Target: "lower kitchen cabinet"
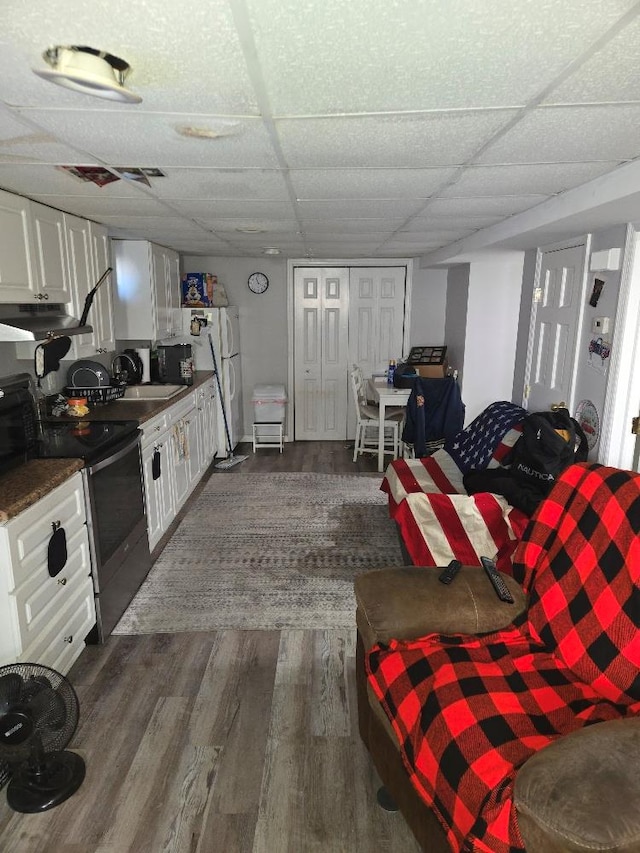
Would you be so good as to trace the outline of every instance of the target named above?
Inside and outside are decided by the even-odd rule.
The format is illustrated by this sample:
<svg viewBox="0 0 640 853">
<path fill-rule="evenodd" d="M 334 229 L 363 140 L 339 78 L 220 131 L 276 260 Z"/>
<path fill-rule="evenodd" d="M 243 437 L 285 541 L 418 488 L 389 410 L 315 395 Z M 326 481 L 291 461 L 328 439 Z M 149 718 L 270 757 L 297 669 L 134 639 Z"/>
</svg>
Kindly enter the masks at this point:
<svg viewBox="0 0 640 853">
<path fill-rule="evenodd" d="M 208 467 L 215 454 L 213 417 L 215 412 L 212 384 L 208 383 L 195 389 L 186 397 L 156 417 L 142 424 L 142 455 L 149 547 L 153 550 L 180 510 Z"/>
<path fill-rule="evenodd" d="M 20 661 L 39 663 L 66 674 L 83 649 L 85 638 L 96 622 L 89 544 L 81 473 L 77 473 L 33 505 L 0 527 L 0 665 Z M 53 532 L 59 527 L 65 530 L 67 558 L 61 570 L 52 577 L 49 570 L 48 551 Z"/>
</svg>

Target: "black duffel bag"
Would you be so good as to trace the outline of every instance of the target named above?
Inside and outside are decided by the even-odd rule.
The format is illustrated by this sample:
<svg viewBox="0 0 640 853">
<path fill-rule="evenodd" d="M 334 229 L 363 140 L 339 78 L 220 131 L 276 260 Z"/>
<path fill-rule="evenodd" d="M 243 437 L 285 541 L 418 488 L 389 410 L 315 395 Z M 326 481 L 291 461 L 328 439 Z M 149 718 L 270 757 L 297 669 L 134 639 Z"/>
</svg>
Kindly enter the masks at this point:
<svg viewBox="0 0 640 853">
<path fill-rule="evenodd" d="M 411 389 L 416 378 L 419 378 L 414 366 L 404 363 L 399 363 L 396 367 L 394 374 L 393 383 L 395 388 Z"/>
</svg>

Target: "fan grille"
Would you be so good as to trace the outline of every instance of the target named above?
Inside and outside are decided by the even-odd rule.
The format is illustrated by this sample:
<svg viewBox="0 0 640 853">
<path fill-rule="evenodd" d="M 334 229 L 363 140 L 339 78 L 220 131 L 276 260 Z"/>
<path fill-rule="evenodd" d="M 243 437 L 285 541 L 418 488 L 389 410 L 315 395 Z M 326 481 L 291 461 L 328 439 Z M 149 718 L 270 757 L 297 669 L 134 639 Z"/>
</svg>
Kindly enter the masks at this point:
<svg viewBox="0 0 640 853">
<path fill-rule="evenodd" d="M 10 762 L 24 759 L 28 754 L 31 744 L 38 735 L 46 752 L 64 749 L 75 732 L 79 716 L 79 702 L 73 687 L 65 677 L 51 668 L 35 663 L 17 663 L 0 667 L 0 763 L 4 761 Z"/>
</svg>

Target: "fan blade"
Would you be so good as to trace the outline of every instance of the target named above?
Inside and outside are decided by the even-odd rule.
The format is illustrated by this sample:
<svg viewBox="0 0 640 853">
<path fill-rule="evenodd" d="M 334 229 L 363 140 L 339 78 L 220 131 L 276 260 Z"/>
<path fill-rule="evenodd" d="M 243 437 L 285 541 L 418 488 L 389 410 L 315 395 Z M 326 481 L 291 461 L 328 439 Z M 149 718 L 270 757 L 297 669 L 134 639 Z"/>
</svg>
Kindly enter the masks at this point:
<svg viewBox="0 0 640 853">
<path fill-rule="evenodd" d="M 51 689 L 52 685 L 48 678 L 44 676 L 35 676 L 27 679 L 23 685 L 20 698 L 22 702 L 29 703 L 34 696 L 46 689 Z"/>
<path fill-rule="evenodd" d="M 41 731 L 45 729 L 56 731 L 60 730 L 64 725 L 66 717 L 66 707 L 63 699 L 54 689 L 44 689 L 28 702 L 27 707 L 32 716 L 33 722 L 36 729 Z"/>
<path fill-rule="evenodd" d="M 23 679 L 18 673 L 9 673 L 4 675 L 0 676 L 0 717 L 4 714 L 19 700 L 23 685 Z"/>
</svg>

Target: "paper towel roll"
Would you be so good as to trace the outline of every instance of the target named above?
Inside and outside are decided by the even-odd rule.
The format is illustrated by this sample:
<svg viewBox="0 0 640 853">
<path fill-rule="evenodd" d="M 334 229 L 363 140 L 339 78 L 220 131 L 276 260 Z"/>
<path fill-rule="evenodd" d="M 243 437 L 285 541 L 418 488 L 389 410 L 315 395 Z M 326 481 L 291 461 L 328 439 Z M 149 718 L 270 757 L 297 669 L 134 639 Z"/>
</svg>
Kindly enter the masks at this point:
<svg viewBox="0 0 640 853">
<path fill-rule="evenodd" d="M 142 383 L 148 383 L 151 381 L 150 366 L 150 348 L 141 348 L 136 350 L 142 362 Z"/>
</svg>

